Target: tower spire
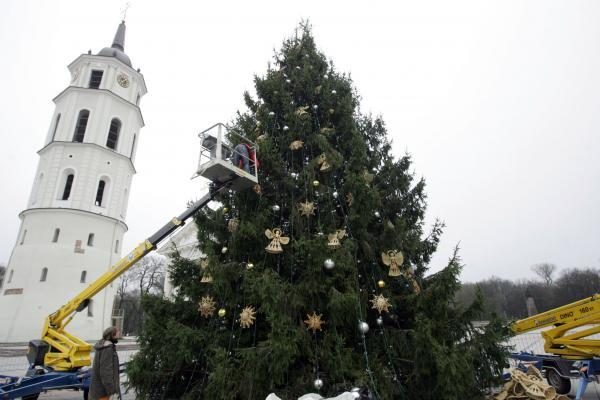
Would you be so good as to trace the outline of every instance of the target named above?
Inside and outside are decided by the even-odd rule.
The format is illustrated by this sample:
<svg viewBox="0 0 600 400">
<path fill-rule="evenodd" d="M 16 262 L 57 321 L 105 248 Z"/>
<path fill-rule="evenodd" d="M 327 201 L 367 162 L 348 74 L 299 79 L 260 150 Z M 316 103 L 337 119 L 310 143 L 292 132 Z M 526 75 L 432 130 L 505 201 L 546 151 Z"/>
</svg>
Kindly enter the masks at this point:
<svg viewBox="0 0 600 400">
<path fill-rule="evenodd" d="M 122 20 L 122 21 L 119 25 L 116 33 L 111 47 L 117 49 L 124 52 L 125 36 L 126 28 L 125 24 L 125 20 Z"/>
</svg>

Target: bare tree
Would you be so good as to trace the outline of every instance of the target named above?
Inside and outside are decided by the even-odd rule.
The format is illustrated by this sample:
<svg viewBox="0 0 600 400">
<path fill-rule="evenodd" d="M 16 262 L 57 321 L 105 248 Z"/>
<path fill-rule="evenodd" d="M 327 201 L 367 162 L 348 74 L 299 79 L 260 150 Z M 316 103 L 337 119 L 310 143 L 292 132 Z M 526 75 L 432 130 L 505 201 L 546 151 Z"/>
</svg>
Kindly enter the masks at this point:
<svg viewBox="0 0 600 400">
<path fill-rule="evenodd" d="M 553 284 L 554 280 L 553 276 L 557 269 L 556 265 L 549 263 L 541 263 L 535 265 L 531 267 L 534 272 L 545 282 L 546 286 L 550 286 Z"/>
<path fill-rule="evenodd" d="M 165 268 L 165 258 L 154 256 L 147 256 L 142 259 L 134 269 L 136 273 L 135 278 L 134 278 L 138 285 L 140 297 L 149 293 L 162 294 L 164 290 Z"/>
</svg>

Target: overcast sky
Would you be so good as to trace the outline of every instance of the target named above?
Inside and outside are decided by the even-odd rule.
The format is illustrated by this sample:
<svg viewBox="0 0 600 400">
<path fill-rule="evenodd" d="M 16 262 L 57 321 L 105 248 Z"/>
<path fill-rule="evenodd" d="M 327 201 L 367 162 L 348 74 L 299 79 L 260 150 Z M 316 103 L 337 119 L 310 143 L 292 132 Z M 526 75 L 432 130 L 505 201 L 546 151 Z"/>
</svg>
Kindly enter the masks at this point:
<svg viewBox="0 0 600 400">
<path fill-rule="evenodd" d="M 204 185 L 198 180 L 189 180 L 196 167 L 199 146 L 197 133 L 218 121 L 230 121 L 238 109 L 243 109 L 242 92 L 252 89 L 253 73 L 262 74 L 283 40 L 292 34 L 301 18 L 310 18 L 318 47 L 335 63 L 338 70 L 350 73 L 362 98 L 362 110 L 384 116 L 396 155 L 413 154 L 415 175 L 426 179 L 429 202 L 427 224 L 440 217 L 447 225 L 431 271 L 442 268 L 460 241 L 464 281 L 474 281 L 494 275 L 509 279 L 532 277 L 531 264 L 550 261 L 561 268 L 600 267 L 600 1 L 393 1 L 309 1 L 295 2 L 271 1 L 133 1 L 127 15 L 126 52 L 145 77 L 149 92 L 140 102 L 146 125 L 141 133 L 130 199 L 124 253 L 184 209 L 186 201 L 198 197 Z M 0 113 L 2 206 L 0 210 L 0 262 L 7 263 L 19 228 L 18 214 L 26 206 L 38 161 L 54 108 L 51 100 L 71 82 L 66 66 L 89 48 L 95 53 L 112 42 L 125 1 L 60 1 L 4 0 L 0 6 Z"/>
</svg>

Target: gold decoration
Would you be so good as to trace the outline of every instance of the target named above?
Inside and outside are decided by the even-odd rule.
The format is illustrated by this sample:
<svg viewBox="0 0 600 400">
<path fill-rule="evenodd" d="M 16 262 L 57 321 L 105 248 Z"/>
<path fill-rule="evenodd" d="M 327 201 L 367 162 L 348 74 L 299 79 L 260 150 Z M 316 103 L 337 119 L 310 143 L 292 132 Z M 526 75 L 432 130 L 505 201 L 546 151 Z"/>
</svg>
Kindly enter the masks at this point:
<svg viewBox="0 0 600 400">
<path fill-rule="evenodd" d="M 242 328 L 248 328 L 252 325 L 253 325 L 256 318 L 255 315 L 256 313 L 255 309 L 251 306 L 246 306 L 242 311 L 240 314 L 240 324 Z"/>
<path fill-rule="evenodd" d="M 225 214 L 229 212 L 229 211 L 228 207 L 223 207 L 223 213 Z"/>
<path fill-rule="evenodd" d="M 310 106 L 301 106 L 300 108 L 299 106 L 295 112 L 296 116 L 302 119 L 306 119 L 309 115 L 307 111 L 309 107 Z"/>
<path fill-rule="evenodd" d="M 382 252 L 381 254 L 383 263 L 390 268 L 389 272 L 389 276 L 398 276 L 402 275 L 399 267 L 401 266 L 404 260 L 403 255 L 400 251 L 396 250 L 390 250 L 387 252 Z"/>
<path fill-rule="evenodd" d="M 313 184 L 314 187 L 318 187 L 320 184 L 321 183 L 317 180 L 315 180 L 314 179 Z"/>
<path fill-rule="evenodd" d="M 352 193 L 348 193 L 346 196 L 346 201 L 348 205 L 348 206 L 352 206 L 354 199 L 353 195 Z"/>
<path fill-rule="evenodd" d="M 327 135 L 334 132 L 335 131 L 334 128 L 324 127 L 320 129 L 320 133 L 323 134 Z"/>
<path fill-rule="evenodd" d="M 290 150 L 297 150 L 302 148 L 304 143 L 304 142 L 300 140 L 296 140 L 292 142 L 291 143 L 289 146 Z"/>
<path fill-rule="evenodd" d="M 216 304 L 214 300 L 211 296 L 205 296 L 201 298 L 198 309 L 202 317 L 208 318 L 212 316 L 212 315 L 215 310 L 215 306 Z"/>
<path fill-rule="evenodd" d="M 336 232 L 331 234 L 328 234 L 328 239 L 329 241 L 327 245 L 329 248 L 334 249 L 341 247 L 341 244 L 340 240 L 346 235 L 346 231 L 344 230 L 336 230 Z"/>
<path fill-rule="evenodd" d="M 233 218 L 228 221 L 228 231 L 232 233 L 236 232 L 240 222 L 238 218 Z"/>
<path fill-rule="evenodd" d="M 288 237 L 282 236 L 282 232 L 280 228 L 276 228 L 272 232 L 269 228 L 265 232 L 266 237 L 272 241 L 269 244 L 265 249 L 268 253 L 273 254 L 279 254 L 283 252 L 282 244 L 287 245 L 291 239 Z"/>
<path fill-rule="evenodd" d="M 324 153 L 320 155 L 318 159 L 318 163 L 320 166 L 320 171 L 326 172 L 330 170 L 331 169 L 331 165 L 328 163 L 326 155 Z"/>
<path fill-rule="evenodd" d="M 302 203 L 302 202 L 297 205 L 297 208 L 301 215 L 302 216 L 306 216 L 315 215 L 315 210 L 314 203 L 312 202 L 308 202 L 309 201 Z"/>
<path fill-rule="evenodd" d="M 256 138 L 257 143 L 258 142 L 262 142 L 265 141 L 268 137 L 268 135 L 266 134 L 262 134 L 260 135 Z"/>
<path fill-rule="evenodd" d="M 209 263 L 208 259 L 205 258 L 200 260 L 200 265 L 202 272 L 202 278 L 200 282 L 203 283 L 212 283 L 213 279 L 211 275 L 209 274 L 207 270 Z"/>
<path fill-rule="evenodd" d="M 332 108 L 331 108 L 328 110 L 330 114 L 334 114 L 335 112 L 336 111 Z"/>
<path fill-rule="evenodd" d="M 226 314 L 226 310 L 224 308 L 220 308 L 218 312 L 218 316 L 222 318 L 225 317 Z"/>
<path fill-rule="evenodd" d="M 304 322 L 307 326 L 307 330 L 312 330 L 314 334 L 317 330 L 322 330 L 322 325 L 326 324 L 325 323 L 321 318 L 322 318 L 322 314 L 317 315 L 314 311 L 313 311 L 312 315 L 307 314 L 307 320 L 304 320 Z"/>
<path fill-rule="evenodd" d="M 258 184 L 256 184 L 253 186 L 253 190 L 256 194 L 261 195 L 262 195 L 262 190 L 260 185 Z"/>
<path fill-rule="evenodd" d="M 384 280 L 379 280 L 378 283 L 378 287 L 380 288 L 384 288 L 385 286 L 386 285 Z"/>
<path fill-rule="evenodd" d="M 246 269 L 249 270 L 253 268 L 254 266 L 254 264 L 250 262 L 249 261 L 246 265 Z"/>
<path fill-rule="evenodd" d="M 387 298 L 380 294 L 380 295 L 375 296 L 374 294 L 372 299 L 370 301 L 372 304 L 372 309 L 376 309 L 381 315 L 382 311 L 389 312 L 388 308 L 392 307 Z"/>
</svg>

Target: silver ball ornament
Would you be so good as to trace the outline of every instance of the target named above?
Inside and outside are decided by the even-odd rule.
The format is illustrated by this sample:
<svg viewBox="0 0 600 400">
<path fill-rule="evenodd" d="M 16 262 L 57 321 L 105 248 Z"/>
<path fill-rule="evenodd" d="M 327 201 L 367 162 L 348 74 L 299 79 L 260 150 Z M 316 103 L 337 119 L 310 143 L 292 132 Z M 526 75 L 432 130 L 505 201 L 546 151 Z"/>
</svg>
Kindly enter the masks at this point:
<svg viewBox="0 0 600 400">
<path fill-rule="evenodd" d="M 320 390 L 323 386 L 323 381 L 319 378 L 318 378 L 314 380 L 313 385 L 316 388 L 314 389 Z"/>
<path fill-rule="evenodd" d="M 301 69 L 300 66 L 296 66 L 296 69 L 299 70 Z"/>
<path fill-rule="evenodd" d="M 289 84 L 291 83 L 291 80 L 290 79 L 286 79 L 286 83 Z"/>
<path fill-rule="evenodd" d="M 374 215 L 376 218 L 380 218 L 381 215 L 379 211 L 375 211 L 374 214 Z"/>
<path fill-rule="evenodd" d="M 223 254 L 227 253 L 228 249 L 227 247 L 223 247 L 221 251 L 222 255 Z"/>
<path fill-rule="evenodd" d="M 366 322 L 362 321 L 360 321 L 358 325 L 358 328 L 361 333 L 366 334 L 369 330 L 369 326 Z"/>
<path fill-rule="evenodd" d="M 274 117 L 275 115 L 276 114 L 272 111 L 268 113 L 269 117 Z"/>
<path fill-rule="evenodd" d="M 376 321 L 379 326 L 382 326 L 383 324 L 383 318 L 380 316 L 379 316 Z"/>
<path fill-rule="evenodd" d="M 339 195 L 337 191 L 334 191 L 332 194 L 335 199 L 337 199 Z"/>
<path fill-rule="evenodd" d="M 283 128 L 284 131 L 288 131 L 289 129 L 289 128 L 286 124 Z"/>
<path fill-rule="evenodd" d="M 328 75 L 326 73 L 323 77 L 324 79 L 328 79 Z"/>
<path fill-rule="evenodd" d="M 298 173 L 294 172 L 293 172 L 290 174 L 293 179 L 297 179 L 298 177 Z"/>
<path fill-rule="evenodd" d="M 275 212 L 281 211 L 280 210 L 280 206 L 276 204 L 272 206 L 272 210 Z"/>
<path fill-rule="evenodd" d="M 331 93 L 332 94 L 334 95 L 338 93 L 337 92 L 336 90 L 332 90 Z"/>
<path fill-rule="evenodd" d="M 314 104 L 316 105 L 313 105 L 313 109 L 316 110 L 318 109 L 318 105 Z"/>
<path fill-rule="evenodd" d="M 324 266 L 327 270 L 331 270 L 335 267 L 335 263 L 331 258 L 330 260 L 329 258 L 324 261 Z"/>
</svg>

